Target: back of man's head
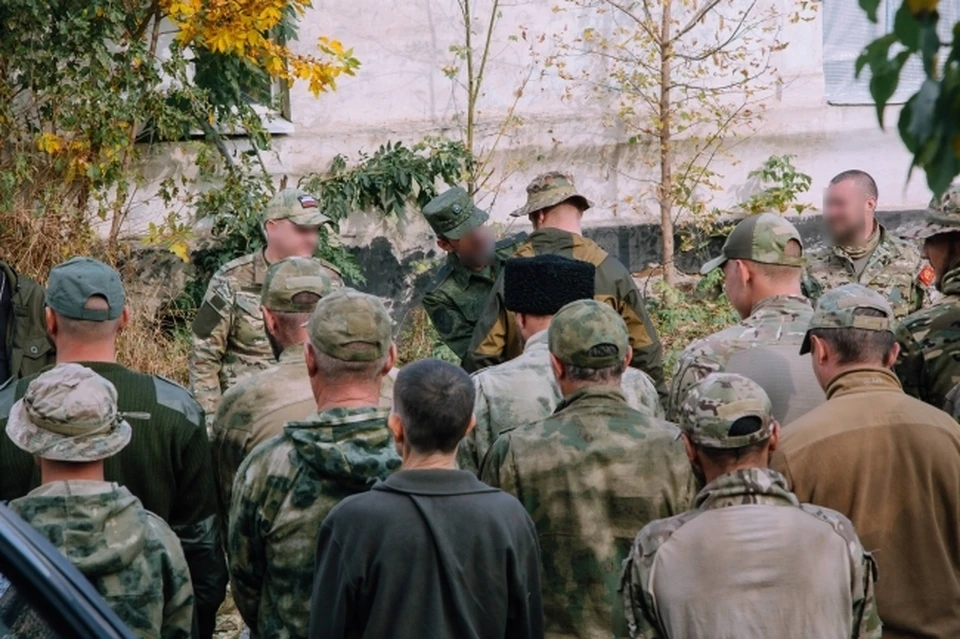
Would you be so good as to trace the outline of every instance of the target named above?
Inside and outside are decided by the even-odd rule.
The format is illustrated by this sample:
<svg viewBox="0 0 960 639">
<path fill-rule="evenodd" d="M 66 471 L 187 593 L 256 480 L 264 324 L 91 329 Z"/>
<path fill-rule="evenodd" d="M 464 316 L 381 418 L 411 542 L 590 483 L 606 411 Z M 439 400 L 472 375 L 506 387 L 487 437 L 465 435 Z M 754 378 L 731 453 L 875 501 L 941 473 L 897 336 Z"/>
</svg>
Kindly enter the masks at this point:
<svg viewBox="0 0 960 639">
<path fill-rule="evenodd" d="M 273 264 L 267 269 L 261 294 L 261 302 L 267 334 L 275 351 L 303 343 L 306 338 L 305 326 L 320 300 L 332 291 L 332 283 L 322 262 L 311 258 L 289 257 Z"/>
<path fill-rule="evenodd" d="M 437 359 L 426 359 L 406 365 L 399 371 L 394 388 L 394 412 L 402 422 L 405 440 L 413 450 L 422 455 L 454 452 L 472 424 L 475 395 L 474 384 L 468 375 L 459 367 Z"/>
<path fill-rule="evenodd" d="M 55 317 L 55 339 L 71 341 L 88 345 L 113 341 L 124 320 L 125 294 L 121 278 L 115 270 L 103 263 L 90 258 L 78 257 L 58 265 L 51 270 L 46 293 L 46 304 Z"/>
<path fill-rule="evenodd" d="M 843 171 L 832 178 L 830 182 L 831 186 L 850 181 L 856 184 L 863 192 L 865 196 L 877 199 L 879 195 L 877 184 L 873 177 L 867 172 L 857 169 L 853 169 Z"/>
<path fill-rule="evenodd" d="M 548 342 L 555 375 L 562 390 L 566 396 L 580 387 L 596 385 L 619 386 L 622 375 L 632 356 L 628 333 L 624 321 L 610 306 L 592 299 L 576 301 L 565 306 L 555 315 L 549 329 Z"/>
</svg>

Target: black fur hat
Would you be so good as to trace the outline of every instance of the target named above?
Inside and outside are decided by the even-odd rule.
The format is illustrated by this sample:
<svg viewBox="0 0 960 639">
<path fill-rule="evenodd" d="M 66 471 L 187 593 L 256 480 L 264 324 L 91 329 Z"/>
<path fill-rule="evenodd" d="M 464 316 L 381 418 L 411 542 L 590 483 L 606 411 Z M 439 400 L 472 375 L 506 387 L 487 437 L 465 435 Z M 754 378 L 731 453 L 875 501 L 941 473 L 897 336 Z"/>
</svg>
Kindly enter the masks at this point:
<svg viewBox="0 0 960 639">
<path fill-rule="evenodd" d="M 504 276 L 504 305 L 509 311 L 542 316 L 553 315 L 568 303 L 583 299 L 593 299 L 595 290 L 595 267 L 590 263 L 549 254 L 525 258 L 513 258 L 506 262 Z"/>
</svg>

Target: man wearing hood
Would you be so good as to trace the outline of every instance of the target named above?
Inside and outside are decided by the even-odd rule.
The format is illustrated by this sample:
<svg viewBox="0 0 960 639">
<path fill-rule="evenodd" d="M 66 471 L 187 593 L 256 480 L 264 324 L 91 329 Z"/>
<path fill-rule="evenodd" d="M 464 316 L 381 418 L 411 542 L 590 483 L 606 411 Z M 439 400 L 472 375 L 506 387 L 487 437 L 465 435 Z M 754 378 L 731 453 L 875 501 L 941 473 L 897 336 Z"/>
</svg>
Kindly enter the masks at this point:
<svg viewBox="0 0 960 639">
<path fill-rule="evenodd" d="M 80 364 L 62 364 L 36 378 L 13 408 L 5 431 L 14 444 L 39 460 L 42 486 L 9 503 L 10 508 L 46 537 L 87 578 L 120 618 L 140 637 L 187 638 L 194 636 L 194 599 L 189 570 L 178 538 L 164 521 L 147 510 L 127 488 L 104 480 L 104 461 L 129 444 L 133 430 L 118 411 L 116 388 L 108 381 Z"/>
<path fill-rule="evenodd" d="M 309 321 L 305 358 L 318 412 L 305 420 L 286 423 L 283 433 L 255 448 L 238 469 L 230 508 L 228 554 L 234 601 L 254 637 L 307 637 L 316 540 L 322 519 L 344 498 L 367 490 L 375 479 L 384 479 L 401 465 L 387 423 L 389 409 L 379 407 L 382 378 L 391 370 L 396 358 L 388 312 L 378 299 L 345 287 L 319 301 Z"/>
</svg>

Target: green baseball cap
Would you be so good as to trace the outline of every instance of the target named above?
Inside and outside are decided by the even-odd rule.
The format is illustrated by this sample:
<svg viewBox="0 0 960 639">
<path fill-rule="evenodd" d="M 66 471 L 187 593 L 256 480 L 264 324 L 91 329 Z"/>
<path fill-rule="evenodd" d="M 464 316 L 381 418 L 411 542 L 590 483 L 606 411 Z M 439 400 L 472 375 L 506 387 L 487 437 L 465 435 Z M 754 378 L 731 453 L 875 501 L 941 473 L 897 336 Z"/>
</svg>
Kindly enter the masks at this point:
<svg viewBox="0 0 960 639">
<path fill-rule="evenodd" d="M 435 197 L 423 208 L 422 212 L 426 220 L 436 234 L 447 239 L 458 240 L 475 228 L 479 227 L 489 219 L 489 215 L 475 205 L 467 191 L 460 187 L 453 187 Z"/>
<path fill-rule="evenodd" d="M 125 292 L 120 276 L 117 271 L 102 262 L 86 257 L 75 257 L 53 268 L 50 273 L 46 293 L 46 304 L 58 314 L 68 318 L 93 321 L 103 321 L 117 319 L 121 314 L 125 304 Z M 104 310 L 84 309 L 85 304 L 93 296 L 102 296 L 107 302 L 108 308 Z"/>
<path fill-rule="evenodd" d="M 925 240 L 936 235 L 947 233 L 960 232 L 960 182 L 950 186 L 943 196 L 931 200 L 923 220 L 911 228 L 901 231 L 900 235 L 908 238 Z"/>
<path fill-rule="evenodd" d="M 325 266 L 319 260 L 300 257 L 289 257 L 273 264 L 267 269 L 261 294 L 261 305 L 272 311 L 291 313 L 312 313 L 316 304 L 297 304 L 293 298 L 300 293 L 313 293 L 321 298 L 329 294 L 333 287 Z"/>
<path fill-rule="evenodd" d="M 576 200 L 576 204 L 583 212 L 594 206 L 589 200 L 578 192 L 572 174 L 556 171 L 540 174 L 532 180 L 526 188 L 527 200 L 525 205 L 511 213 L 511 217 L 525 217 L 535 212 L 550 208 L 568 200 Z"/>
<path fill-rule="evenodd" d="M 894 332 L 895 322 L 894 314 L 889 302 L 878 293 L 859 284 L 847 284 L 825 292 L 819 299 L 800 350 L 801 356 L 811 351 L 810 331 L 814 329 L 831 328 L 856 328 L 865 330 Z M 861 309 L 870 309 L 883 313 L 884 317 L 857 316 L 855 312 Z"/>
<path fill-rule="evenodd" d="M 6 433 L 14 444 L 26 452 L 46 459 L 76 462 L 90 462 L 111 457 L 127 445 L 131 439 L 132 429 L 117 410 L 117 391 L 111 383 L 90 369 L 78 364 L 71 363 L 59 365 L 37 377 L 28 386 L 22 399 L 13 405 L 6 427 Z M 136 415 L 145 419 L 149 416 Z"/>
<path fill-rule="evenodd" d="M 619 314 L 609 306 L 591 299 L 574 301 L 560 309 L 553 318 L 548 331 L 549 352 L 564 363 L 586 368 L 600 369 L 618 365 L 624 361 L 630 348 L 628 332 L 625 323 Z M 594 347 L 606 344 L 613 345 L 617 349 L 615 354 L 599 357 L 590 355 L 589 351 Z"/>
<path fill-rule="evenodd" d="M 679 428 L 693 443 L 707 448 L 722 449 L 740 448 L 770 438 L 775 422 L 771 401 L 765 391 L 755 382 L 740 375 L 725 373 L 712 373 L 689 391 L 680 410 Z M 758 430 L 745 434 L 731 435 L 732 424 L 744 417 L 758 417 L 762 424 Z"/>
<path fill-rule="evenodd" d="M 296 188 L 286 188 L 274 195 L 268 203 L 264 218 L 264 222 L 271 220 L 282 220 L 286 219 L 300 226 L 320 226 L 331 222 L 330 218 L 320 212 L 319 204 L 313 196 Z"/>
<path fill-rule="evenodd" d="M 387 309 L 377 297 L 344 287 L 326 296 L 318 302 L 307 325 L 311 344 L 319 351 L 341 361 L 374 361 L 386 355 L 392 342 L 392 323 Z"/>
<path fill-rule="evenodd" d="M 781 216 L 771 213 L 763 213 L 758 215 L 748 217 L 738 223 L 729 235 L 724 243 L 721 255 L 705 263 L 701 269 L 701 274 L 705 275 L 717 268 L 722 267 L 727 260 L 734 259 L 748 260 L 761 263 L 788 266 L 803 267 L 805 263 L 803 256 L 803 244 L 800 234 L 792 224 Z M 785 253 L 790 240 L 796 240 L 801 247 L 801 256 L 790 256 Z"/>
</svg>

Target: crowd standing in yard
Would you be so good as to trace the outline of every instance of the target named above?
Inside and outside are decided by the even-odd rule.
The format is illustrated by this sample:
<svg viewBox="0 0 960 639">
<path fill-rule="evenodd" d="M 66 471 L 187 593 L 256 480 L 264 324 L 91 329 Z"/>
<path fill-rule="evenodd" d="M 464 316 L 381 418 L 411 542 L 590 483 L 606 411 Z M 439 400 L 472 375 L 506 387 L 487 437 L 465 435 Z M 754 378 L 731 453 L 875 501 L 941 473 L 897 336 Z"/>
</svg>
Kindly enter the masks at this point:
<svg viewBox="0 0 960 639">
<path fill-rule="evenodd" d="M 240 615 L 253 638 L 501 637 L 777 638 L 960 637 L 960 333 L 960 185 L 930 205 L 922 224 L 900 239 L 875 220 L 878 185 L 862 170 L 839 173 L 825 195 L 825 245 L 807 248 L 790 222 L 770 211 L 741 220 L 703 272 L 722 268 L 726 295 L 742 321 L 687 346 L 671 375 L 664 374 L 660 340 L 633 279 L 621 263 L 581 234 L 581 220 L 592 205 L 565 171 L 553 171 L 534 178 L 516 215 L 530 220 L 534 232 L 519 244 L 495 244 L 482 211 L 461 187 L 442 193 L 422 210 L 448 257 L 424 293 L 427 314 L 463 367 L 427 358 L 397 370 L 392 320 L 380 299 L 345 286 L 337 269 L 313 256 L 326 215 L 312 194 L 284 188 L 268 204 L 262 226 L 267 248 L 229 263 L 214 275 L 194 324 L 189 389 L 118 365 L 116 340 L 131 318 L 119 274 L 104 263 L 78 256 L 52 269 L 45 290 L 0 263 L 0 329 L 6 337 L 0 363 L 1 497 L 73 561 L 138 637 L 210 637 L 229 582 Z"/>
</svg>

